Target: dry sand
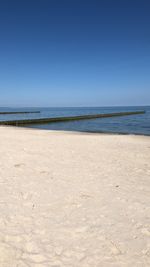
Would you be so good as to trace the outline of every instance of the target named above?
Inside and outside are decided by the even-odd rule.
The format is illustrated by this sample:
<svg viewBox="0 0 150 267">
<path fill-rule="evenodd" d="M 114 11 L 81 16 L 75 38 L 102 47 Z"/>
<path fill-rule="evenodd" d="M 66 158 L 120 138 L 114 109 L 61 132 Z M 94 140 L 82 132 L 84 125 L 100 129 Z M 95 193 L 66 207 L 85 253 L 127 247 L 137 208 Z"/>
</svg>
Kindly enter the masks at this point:
<svg viewBox="0 0 150 267">
<path fill-rule="evenodd" d="M 150 137 L 138 136 L 108 135 L 69 133 L 6 127 L 0 127 L 0 267 L 103 267 L 124 267 L 128 266 L 137 267 L 150 266 Z"/>
</svg>

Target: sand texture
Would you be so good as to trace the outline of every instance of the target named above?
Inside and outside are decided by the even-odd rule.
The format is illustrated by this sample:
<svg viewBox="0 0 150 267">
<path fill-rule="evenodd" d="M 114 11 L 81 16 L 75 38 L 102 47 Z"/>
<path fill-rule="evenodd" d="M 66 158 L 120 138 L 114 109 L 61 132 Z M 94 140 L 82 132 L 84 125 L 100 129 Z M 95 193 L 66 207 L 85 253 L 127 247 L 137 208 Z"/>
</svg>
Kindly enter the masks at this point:
<svg viewBox="0 0 150 267">
<path fill-rule="evenodd" d="M 128 266 L 135 267 L 150 266 L 150 137 L 138 136 L 87 134 L 38 130 L 10 127 L 0 127 L 0 267 L 124 267 Z"/>
</svg>

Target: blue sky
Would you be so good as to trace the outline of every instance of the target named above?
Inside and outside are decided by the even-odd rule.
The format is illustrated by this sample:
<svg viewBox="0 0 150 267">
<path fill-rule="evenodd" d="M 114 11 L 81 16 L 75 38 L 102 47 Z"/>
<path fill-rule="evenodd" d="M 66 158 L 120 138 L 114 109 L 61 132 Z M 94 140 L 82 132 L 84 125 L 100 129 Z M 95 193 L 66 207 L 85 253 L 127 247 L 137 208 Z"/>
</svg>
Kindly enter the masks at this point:
<svg viewBox="0 0 150 267">
<path fill-rule="evenodd" d="M 150 99 L 150 1 L 126 0 L 105 0 L 101 1 L 95 0 L 28 0 L 24 1 L 8 0 L 3 0 L 0 4 L 0 106 L 103 106 L 126 105 L 150 105 Z"/>
</svg>

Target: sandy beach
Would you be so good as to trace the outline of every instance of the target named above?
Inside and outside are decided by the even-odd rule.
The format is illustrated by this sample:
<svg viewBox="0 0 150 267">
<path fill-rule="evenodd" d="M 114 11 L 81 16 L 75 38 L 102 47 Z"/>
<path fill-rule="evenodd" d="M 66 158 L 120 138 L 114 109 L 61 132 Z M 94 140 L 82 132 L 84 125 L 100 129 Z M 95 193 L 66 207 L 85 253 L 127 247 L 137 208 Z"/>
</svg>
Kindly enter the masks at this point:
<svg viewBox="0 0 150 267">
<path fill-rule="evenodd" d="M 150 137 L 143 136 L 96 134 L 48 131 L 1 126 L 0 131 L 0 267 L 110 267 L 139 267 L 150 266 Z"/>
</svg>

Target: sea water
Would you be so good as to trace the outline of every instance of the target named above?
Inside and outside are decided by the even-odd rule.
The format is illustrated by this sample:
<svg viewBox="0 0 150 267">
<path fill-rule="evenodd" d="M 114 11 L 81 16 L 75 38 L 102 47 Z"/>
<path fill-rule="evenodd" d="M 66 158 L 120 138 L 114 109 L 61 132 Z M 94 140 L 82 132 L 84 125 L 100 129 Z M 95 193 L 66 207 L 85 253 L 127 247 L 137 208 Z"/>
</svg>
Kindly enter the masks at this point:
<svg viewBox="0 0 150 267">
<path fill-rule="evenodd" d="M 8 108 L 6 107 L 0 108 L 0 112 L 5 111 L 40 111 L 40 113 L 22 114 L 0 115 L 0 121 L 9 120 L 29 119 L 59 117 L 83 115 L 109 113 L 130 111 L 145 110 L 146 112 L 145 114 L 141 114 L 128 116 L 118 117 L 102 118 L 86 120 L 73 121 L 52 123 L 27 125 L 25 127 L 45 129 L 48 130 L 58 130 L 75 131 L 105 133 L 114 133 L 133 134 L 137 134 L 150 135 L 150 106 L 138 106 L 136 107 L 130 106 L 128 107 L 88 107 L 60 108 L 62 107 L 56 108 L 41 107 L 39 108 Z"/>
</svg>

